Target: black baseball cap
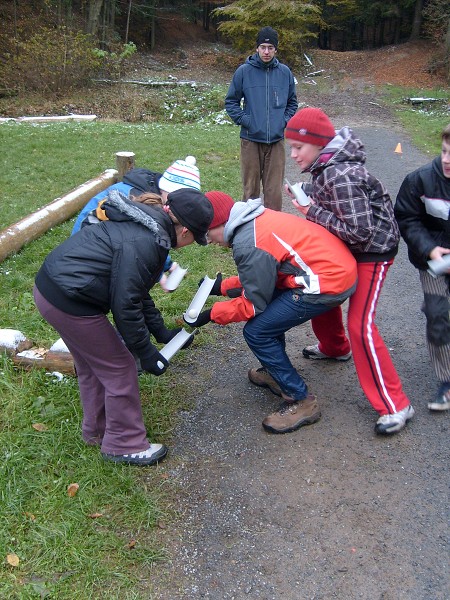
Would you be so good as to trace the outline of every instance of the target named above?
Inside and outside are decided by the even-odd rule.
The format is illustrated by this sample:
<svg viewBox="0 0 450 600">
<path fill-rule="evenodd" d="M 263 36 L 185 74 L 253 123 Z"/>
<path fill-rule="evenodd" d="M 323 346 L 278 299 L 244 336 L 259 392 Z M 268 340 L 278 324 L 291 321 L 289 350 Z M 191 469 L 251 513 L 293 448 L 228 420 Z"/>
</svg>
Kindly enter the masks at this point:
<svg viewBox="0 0 450 600">
<path fill-rule="evenodd" d="M 167 205 L 181 225 L 185 227 L 193 233 L 195 241 L 200 245 L 207 245 L 207 239 L 206 235 L 214 216 L 214 211 L 210 202 L 204 194 L 197 190 L 186 188 L 182 188 L 168 194 L 167 201 Z"/>
</svg>

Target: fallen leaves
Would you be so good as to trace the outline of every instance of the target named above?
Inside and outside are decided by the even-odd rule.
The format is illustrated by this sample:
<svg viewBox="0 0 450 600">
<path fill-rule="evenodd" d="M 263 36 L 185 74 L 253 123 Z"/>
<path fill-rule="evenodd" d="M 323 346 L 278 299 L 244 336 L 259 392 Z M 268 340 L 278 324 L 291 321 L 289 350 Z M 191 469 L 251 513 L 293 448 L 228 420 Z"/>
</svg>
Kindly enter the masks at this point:
<svg viewBox="0 0 450 600">
<path fill-rule="evenodd" d="M 6 561 L 10 566 L 14 567 L 18 567 L 20 562 L 20 560 L 16 553 L 10 553 L 6 555 Z"/>
<path fill-rule="evenodd" d="M 70 497 L 74 497 L 77 493 L 79 489 L 79 484 L 77 483 L 71 483 L 67 488 L 67 495 Z"/>
<path fill-rule="evenodd" d="M 48 426 L 42 423 L 33 423 L 32 426 L 35 430 L 39 432 L 43 432 L 48 430 Z"/>
</svg>

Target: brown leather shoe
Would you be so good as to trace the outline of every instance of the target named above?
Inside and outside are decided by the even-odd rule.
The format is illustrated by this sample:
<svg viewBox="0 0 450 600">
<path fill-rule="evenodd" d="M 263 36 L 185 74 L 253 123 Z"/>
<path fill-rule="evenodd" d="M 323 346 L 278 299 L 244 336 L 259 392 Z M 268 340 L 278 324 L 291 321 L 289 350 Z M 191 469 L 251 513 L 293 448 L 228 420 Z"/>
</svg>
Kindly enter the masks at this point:
<svg viewBox="0 0 450 600">
<path fill-rule="evenodd" d="M 278 410 L 265 418 L 262 423 L 265 430 L 274 433 L 285 433 L 292 432 L 303 426 L 317 422 L 321 416 L 321 412 L 317 401 L 315 395 L 308 395 L 305 399 L 292 403 L 284 402 L 279 406 Z"/>
<path fill-rule="evenodd" d="M 280 397 L 282 393 L 280 387 L 263 366 L 257 369 L 255 368 L 248 370 L 248 377 L 251 383 L 260 387 L 267 388 L 274 394 Z"/>
</svg>

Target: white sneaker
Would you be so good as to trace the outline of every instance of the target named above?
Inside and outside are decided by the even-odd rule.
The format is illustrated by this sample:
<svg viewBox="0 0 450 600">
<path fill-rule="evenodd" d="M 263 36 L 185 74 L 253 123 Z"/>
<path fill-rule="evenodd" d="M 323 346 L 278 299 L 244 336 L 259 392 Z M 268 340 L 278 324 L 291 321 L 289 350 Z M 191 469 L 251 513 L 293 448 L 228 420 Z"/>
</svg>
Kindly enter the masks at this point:
<svg viewBox="0 0 450 600">
<path fill-rule="evenodd" d="M 158 462 L 164 458 L 168 451 L 167 447 L 161 444 L 151 444 L 147 450 L 131 454 L 117 455 L 102 453 L 103 458 L 108 461 L 125 464 L 141 466 L 149 466 Z"/>
<path fill-rule="evenodd" d="M 396 413 L 392 414 L 382 415 L 377 421 L 375 428 L 376 433 L 388 435 L 400 431 L 405 426 L 407 421 L 413 417 L 415 412 L 412 406 L 408 405 L 407 407 Z"/>
<path fill-rule="evenodd" d="M 432 411 L 447 411 L 450 407 L 450 390 L 449 385 L 447 382 L 444 384 L 442 384 L 435 399 L 428 403 L 428 409 Z"/>
<path fill-rule="evenodd" d="M 306 346 L 302 351 L 303 357 L 310 359 L 329 359 L 339 361 L 347 361 L 352 357 L 352 352 L 336 357 L 327 355 L 323 353 L 319 350 L 319 346 L 317 343 L 316 345 Z"/>
</svg>

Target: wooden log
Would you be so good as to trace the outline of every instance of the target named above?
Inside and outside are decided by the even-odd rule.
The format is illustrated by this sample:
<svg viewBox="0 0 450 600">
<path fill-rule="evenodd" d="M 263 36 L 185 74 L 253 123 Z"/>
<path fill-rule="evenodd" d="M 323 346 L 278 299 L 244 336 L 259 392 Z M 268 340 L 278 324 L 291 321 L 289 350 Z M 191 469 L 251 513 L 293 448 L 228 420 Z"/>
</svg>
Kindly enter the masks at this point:
<svg viewBox="0 0 450 600">
<path fill-rule="evenodd" d="M 175 79 L 171 80 L 161 81 L 152 81 L 130 80 L 121 80 L 99 79 L 93 80 L 98 83 L 115 84 L 123 84 L 140 85 L 150 87 L 167 87 L 188 86 L 193 88 L 202 86 L 203 87 L 207 87 L 211 85 L 208 83 L 204 83 L 193 81 L 179 81 Z"/>
<path fill-rule="evenodd" d="M 8 256 L 21 249 L 25 244 L 38 238 L 52 227 L 65 221 L 72 216 L 79 210 L 96 194 L 118 181 L 118 171 L 114 169 L 107 169 L 99 176 L 85 183 L 21 220 L 0 232 L 0 263 Z"/>
<path fill-rule="evenodd" d="M 8 356 L 12 356 L 19 352 L 30 349 L 33 345 L 32 341 L 26 338 L 26 336 L 21 332 L 17 330 L 9 329 L 0 329 L 0 352 L 5 352 Z"/>
<path fill-rule="evenodd" d="M 50 122 L 64 122 L 75 121 L 79 122 L 88 121 L 93 121 L 97 119 L 97 115 L 78 115 L 70 114 L 72 115 L 50 116 L 24 116 L 16 118 L 0 118 L 0 123 L 7 122 L 11 121 L 20 123 L 21 122 L 41 123 Z"/>
<path fill-rule="evenodd" d="M 118 174 L 118 181 L 122 181 L 124 176 L 127 172 L 135 167 L 135 154 L 132 152 L 116 152 L 116 167 Z"/>
<path fill-rule="evenodd" d="M 32 350 L 27 352 L 23 352 L 12 357 L 12 361 L 15 365 L 25 369 L 42 368 L 52 372 L 58 372 L 66 374 L 75 375 L 75 369 L 72 355 L 68 352 L 60 352 L 48 351 L 41 355 L 37 353 L 34 357 Z"/>
</svg>

